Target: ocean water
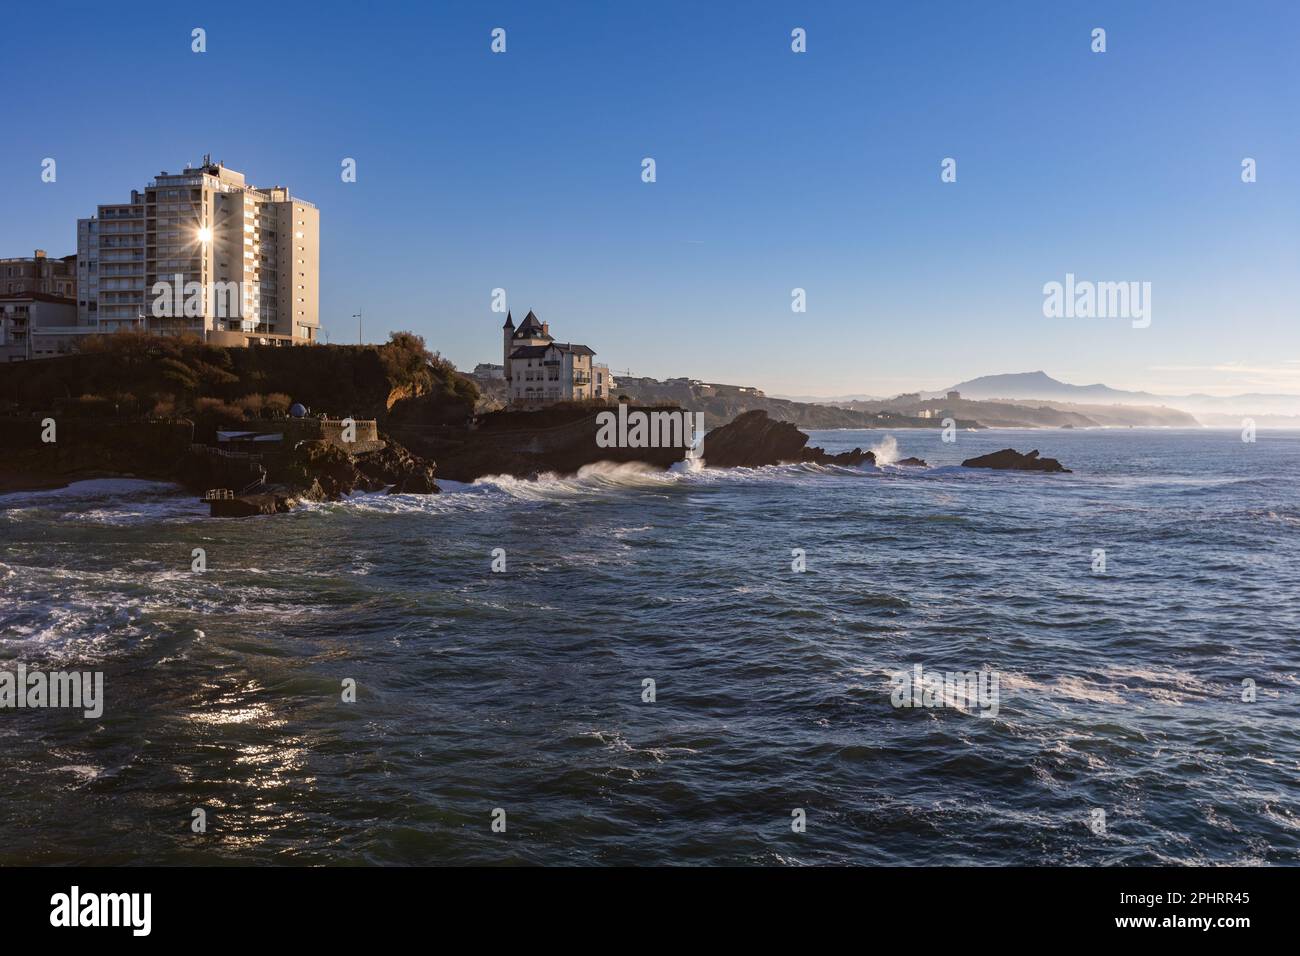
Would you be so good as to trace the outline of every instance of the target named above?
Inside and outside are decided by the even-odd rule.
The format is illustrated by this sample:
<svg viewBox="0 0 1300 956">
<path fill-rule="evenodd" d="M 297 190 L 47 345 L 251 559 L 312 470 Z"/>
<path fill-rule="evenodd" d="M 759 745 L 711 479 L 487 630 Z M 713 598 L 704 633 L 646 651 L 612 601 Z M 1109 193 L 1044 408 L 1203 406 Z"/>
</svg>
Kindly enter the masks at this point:
<svg viewBox="0 0 1300 956">
<path fill-rule="evenodd" d="M 98 721 L 60 710 L 0 710 L 0 863 L 589 864 L 1298 864 L 1300 859 L 1300 432 L 1264 431 L 1249 445 L 1234 431 L 1133 430 L 965 432 L 950 446 L 933 431 L 813 433 L 829 451 L 873 446 L 930 460 L 931 469 L 786 467 L 669 473 L 599 465 L 572 479 L 485 480 L 433 497 L 367 495 L 265 519 L 211 520 L 197 501 L 166 484 L 112 480 L 0 497 L 0 667 L 102 670 L 107 704 Z M 918 664 L 931 671 L 989 671 L 1000 679 L 997 716 L 952 707 L 894 708 L 890 675 Z M 1061 458 L 1072 476 L 962 470 L 960 459 L 1008 446 Z M 191 549 L 205 548 L 208 571 L 191 572 Z M 207 810 L 207 833 L 190 832 L 193 809 Z M 343 680 L 356 681 L 356 703 L 341 701 Z M 1106 549 L 1106 573 L 1093 573 L 1095 548 Z M 505 549 L 505 573 L 490 570 L 495 548 Z M 491 830 L 494 808 L 505 810 L 506 832 Z M 805 811 L 806 833 L 791 831 L 794 810 Z M 806 571 L 792 571 L 792 550 L 803 549 Z M 655 681 L 655 702 L 642 702 L 644 679 Z"/>
</svg>

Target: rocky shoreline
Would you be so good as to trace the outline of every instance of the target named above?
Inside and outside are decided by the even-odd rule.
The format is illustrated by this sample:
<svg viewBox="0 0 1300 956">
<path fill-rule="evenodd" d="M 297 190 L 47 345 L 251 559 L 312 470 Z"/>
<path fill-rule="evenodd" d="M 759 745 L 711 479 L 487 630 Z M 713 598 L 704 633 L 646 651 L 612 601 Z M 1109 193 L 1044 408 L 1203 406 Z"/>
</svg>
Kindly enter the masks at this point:
<svg viewBox="0 0 1300 956">
<path fill-rule="evenodd" d="M 11 451 L 0 465 L 0 493 L 57 488 L 88 478 L 123 477 L 176 482 L 209 501 L 213 517 L 239 517 L 289 512 L 300 501 L 336 501 L 354 493 L 439 494 L 438 475 L 461 483 L 500 473 L 527 480 L 542 473 L 573 474 L 587 463 L 637 461 L 666 469 L 685 458 L 686 448 L 598 448 L 594 442 L 594 411 L 578 415 L 537 417 L 531 429 L 527 418 L 502 417 L 447 444 L 447 475 L 432 456 L 414 453 L 387 432 L 358 452 L 331 440 L 298 441 L 267 454 L 233 452 L 190 440 L 188 432 L 164 432 L 158 423 L 115 423 L 115 429 L 79 428 L 75 422 L 62 423 L 67 439 L 49 445 L 39 442 L 37 421 L 32 418 L 21 448 L 13 449 L 13 428 L 4 433 Z M 795 463 L 853 467 L 877 462 L 872 451 L 857 448 L 834 455 L 809 444 L 809 436 L 790 423 L 771 419 L 765 411 L 755 409 L 706 434 L 703 445 L 704 466 L 711 468 L 756 467 Z M 1057 459 L 1005 449 L 963 461 L 963 467 L 1056 473 L 1070 473 Z M 896 465 L 929 467 L 921 458 L 904 458 Z M 113 437 L 124 428 L 133 441 Z"/>
</svg>

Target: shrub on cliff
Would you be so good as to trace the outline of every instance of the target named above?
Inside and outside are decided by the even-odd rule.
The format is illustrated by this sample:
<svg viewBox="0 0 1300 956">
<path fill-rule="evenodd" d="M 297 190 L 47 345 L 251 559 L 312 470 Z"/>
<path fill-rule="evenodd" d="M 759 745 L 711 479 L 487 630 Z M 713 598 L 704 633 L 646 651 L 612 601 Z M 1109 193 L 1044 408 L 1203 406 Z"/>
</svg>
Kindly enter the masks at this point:
<svg viewBox="0 0 1300 956">
<path fill-rule="evenodd" d="M 199 388 L 199 380 L 194 371 L 182 362 L 173 358 L 164 358 L 158 363 L 162 379 L 178 388 L 184 392 L 191 393 L 197 392 Z"/>
<path fill-rule="evenodd" d="M 114 413 L 113 402 L 101 395 L 87 393 L 75 398 L 60 400 L 57 404 L 58 411 L 71 417 L 111 417 Z"/>
<path fill-rule="evenodd" d="M 425 345 L 423 337 L 410 332 L 390 332 L 390 341 L 379 348 L 382 363 L 390 382 L 396 387 L 410 389 L 413 394 L 422 394 L 431 387 L 433 377 L 429 367 L 431 356 Z"/>
<path fill-rule="evenodd" d="M 265 396 L 263 402 L 263 412 L 271 416 L 277 417 L 286 415 L 292 403 L 291 396 L 281 392 L 274 392 Z"/>
<path fill-rule="evenodd" d="M 257 418 L 261 417 L 265 406 L 264 396 L 259 393 L 252 393 L 239 397 L 233 404 L 244 412 L 246 417 Z"/>
<path fill-rule="evenodd" d="M 208 428 L 229 425 L 238 425 L 243 423 L 245 417 L 242 409 L 236 406 L 228 404 L 221 399 L 209 397 L 200 397 L 194 401 L 195 416 L 199 425 Z"/>
<path fill-rule="evenodd" d="M 435 399 L 473 406 L 479 398 L 476 384 L 458 373 L 453 363 L 427 348 L 423 337 L 408 331 L 391 332 L 389 342 L 379 348 L 386 374 L 394 387 L 406 389 L 411 396 L 432 395 Z"/>
</svg>

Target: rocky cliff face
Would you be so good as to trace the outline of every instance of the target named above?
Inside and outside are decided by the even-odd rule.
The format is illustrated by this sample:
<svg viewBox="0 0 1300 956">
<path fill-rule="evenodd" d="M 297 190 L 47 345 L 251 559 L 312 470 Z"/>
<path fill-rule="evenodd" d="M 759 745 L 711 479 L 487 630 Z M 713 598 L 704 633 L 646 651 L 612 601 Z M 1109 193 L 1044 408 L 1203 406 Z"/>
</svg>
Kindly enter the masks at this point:
<svg viewBox="0 0 1300 956">
<path fill-rule="evenodd" d="M 524 478 L 547 472 L 570 475 L 586 465 L 602 462 L 639 462 L 666 469 L 684 458 L 686 449 L 682 447 L 601 447 L 596 440 L 600 431 L 597 414 L 610 409 L 577 406 L 549 408 L 537 411 L 500 411 L 481 416 L 475 429 L 438 441 L 418 432 L 395 429 L 398 435 L 417 450 L 436 458 L 439 475 L 450 480 L 469 482 L 485 476 L 501 474 Z"/>
<path fill-rule="evenodd" d="M 61 418 L 54 420 L 53 441 L 42 441 L 44 415 L 0 418 L 0 489 L 19 489 L 35 487 L 57 487 L 69 482 L 93 478 L 121 476 L 155 480 L 174 480 L 179 465 L 188 455 L 193 438 L 192 422 L 171 420 L 145 421 Z"/>
<path fill-rule="evenodd" d="M 808 436 L 788 422 L 771 420 L 765 410 L 752 410 L 737 417 L 728 424 L 709 432 L 705 437 L 703 458 L 707 467 L 753 467 L 805 461 L 821 464 L 852 465 L 875 463 L 874 454 L 859 448 L 832 456 L 819 447 L 807 448 Z"/>
<path fill-rule="evenodd" d="M 284 485 L 299 497 L 311 500 L 335 500 L 358 491 L 380 491 L 387 487 L 391 493 L 437 494 L 440 490 L 435 483 L 435 464 L 413 454 L 389 439 L 382 449 L 352 454 L 335 445 L 319 441 L 301 443 L 294 449 L 283 468 L 270 470 L 267 481 Z"/>
</svg>

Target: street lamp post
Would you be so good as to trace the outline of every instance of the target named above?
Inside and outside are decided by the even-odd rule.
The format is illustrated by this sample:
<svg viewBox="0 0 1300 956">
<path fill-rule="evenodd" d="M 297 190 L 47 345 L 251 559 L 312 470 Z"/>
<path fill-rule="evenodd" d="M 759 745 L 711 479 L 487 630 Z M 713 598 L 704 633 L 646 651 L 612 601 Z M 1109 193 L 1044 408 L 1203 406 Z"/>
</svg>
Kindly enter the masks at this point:
<svg viewBox="0 0 1300 956">
<path fill-rule="evenodd" d="M 362 345 L 362 314 L 360 311 L 352 316 L 353 317 L 358 319 L 358 346 Z"/>
</svg>

